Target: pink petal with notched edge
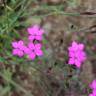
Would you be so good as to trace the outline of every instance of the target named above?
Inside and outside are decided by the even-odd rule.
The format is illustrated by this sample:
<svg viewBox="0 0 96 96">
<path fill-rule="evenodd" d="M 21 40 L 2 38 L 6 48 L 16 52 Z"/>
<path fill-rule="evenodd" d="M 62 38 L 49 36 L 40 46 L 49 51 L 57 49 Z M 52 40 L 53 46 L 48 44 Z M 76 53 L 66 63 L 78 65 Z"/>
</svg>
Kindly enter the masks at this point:
<svg viewBox="0 0 96 96">
<path fill-rule="evenodd" d="M 30 27 L 27 29 L 29 34 L 34 35 L 36 34 L 37 31 L 38 33 L 39 27 L 38 25 L 33 25 L 35 26 Z"/>
<path fill-rule="evenodd" d="M 23 51 L 24 51 L 25 45 L 22 45 L 18 48 Z"/>
<path fill-rule="evenodd" d="M 25 41 L 20 40 L 18 43 L 18 48 L 23 51 L 24 47 L 25 47 L 24 42 Z"/>
<path fill-rule="evenodd" d="M 35 49 L 41 49 L 42 45 L 43 44 L 37 43 L 39 44 L 35 44 Z"/>
<path fill-rule="evenodd" d="M 30 54 L 32 52 L 28 47 L 24 47 L 24 53 L 26 54 Z"/>
<path fill-rule="evenodd" d="M 39 35 L 43 35 L 44 34 L 44 30 L 42 29 L 39 30 Z"/>
<path fill-rule="evenodd" d="M 19 49 L 23 51 L 28 47 L 24 45 L 25 46 L 23 46 L 20 48 Z"/>
<path fill-rule="evenodd" d="M 24 45 L 24 43 L 21 39 L 19 42 L 18 40 L 18 46 Z"/>
<path fill-rule="evenodd" d="M 21 48 L 24 44 L 25 43 L 21 40 L 17 42 L 12 42 L 12 46 L 15 48 Z"/>
<path fill-rule="evenodd" d="M 86 56 L 85 52 L 81 51 L 77 51 L 75 55 L 78 60 L 82 62 L 82 61 L 86 60 Z"/>
<path fill-rule="evenodd" d="M 12 52 L 13 55 L 17 55 L 19 50 L 20 49 L 13 49 Z"/>
<path fill-rule="evenodd" d="M 31 35 L 27 38 L 32 41 L 35 39 L 35 36 L 33 35 Z"/>
<path fill-rule="evenodd" d="M 75 59 L 74 58 L 70 58 L 68 64 L 73 65 L 75 63 Z"/>
<path fill-rule="evenodd" d="M 75 57 L 75 53 L 71 51 L 69 53 L 69 57 Z"/>
<path fill-rule="evenodd" d="M 38 56 L 42 56 L 43 55 L 43 51 L 38 49 L 39 50 L 35 50 L 36 55 Z"/>
<path fill-rule="evenodd" d="M 78 46 L 77 42 L 75 41 L 72 42 L 72 47 L 74 47 Z"/>
<path fill-rule="evenodd" d="M 74 51 L 72 47 L 68 47 L 68 51 Z"/>
<path fill-rule="evenodd" d="M 43 29 L 39 29 L 36 33 L 36 35 L 41 35 L 39 36 L 43 35 L 44 31 Z"/>
<path fill-rule="evenodd" d="M 84 48 L 84 44 L 78 44 L 79 50 L 83 50 Z"/>
<path fill-rule="evenodd" d="M 34 60 L 36 56 L 37 55 L 33 52 L 29 53 L 31 54 L 28 54 L 29 59 L 30 59 Z"/>
<path fill-rule="evenodd" d="M 89 85 L 91 87 L 89 88 L 96 89 L 96 80 L 92 80 L 94 81 Z"/>
<path fill-rule="evenodd" d="M 27 29 L 28 33 L 31 35 L 35 35 L 35 33 L 33 29 L 33 27 L 32 29 L 31 27 Z"/>
<path fill-rule="evenodd" d="M 18 43 L 16 42 L 12 42 L 12 47 L 14 48 L 18 48 Z"/>
<path fill-rule="evenodd" d="M 20 50 L 18 52 L 18 56 L 21 57 L 24 55 L 24 52 Z"/>
<path fill-rule="evenodd" d="M 40 40 L 41 41 L 42 40 L 42 36 L 36 35 L 35 38 L 36 40 Z"/>
<path fill-rule="evenodd" d="M 92 92 L 93 95 L 94 93 L 94 96 L 96 96 L 96 89 L 93 89 Z"/>
<path fill-rule="evenodd" d="M 28 48 L 31 50 L 33 50 L 35 47 L 34 43 L 28 43 Z"/>
<path fill-rule="evenodd" d="M 79 69 L 81 65 L 81 62 L 79 60 L 75 59 L 75 64 Z"/>
<path fill-rule="evenodd" d="M 78 45 L 77 42 L 73 41 L 72 44 L 72 49 L 76 51 L 78 49 Z"/>
</svg>

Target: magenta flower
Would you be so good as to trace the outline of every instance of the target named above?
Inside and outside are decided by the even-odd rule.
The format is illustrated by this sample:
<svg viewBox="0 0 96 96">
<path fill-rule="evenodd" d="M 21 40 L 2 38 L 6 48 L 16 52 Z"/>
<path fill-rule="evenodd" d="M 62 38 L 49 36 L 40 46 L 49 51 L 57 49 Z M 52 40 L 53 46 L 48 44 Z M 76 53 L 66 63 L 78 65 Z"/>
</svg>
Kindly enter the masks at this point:
<svg viewBox="0 0 96 96">
<path fill-rule="evenodd" d="M 27 47 L 26 46 L 24 50 L 25 54 L 27 54 L 30 59 L 34 60 L 36 56 L 42 56 L 43 55 L 43 51 L 41 49 L 42 45 L 39 43 L 37 44 L 29 43 Z"/>
<path fill-rule="evenodd" d="M 84 48 L 84 44 L 78 44 L 77 42 L 73 41 L 72 44 L 73 45 L 68 48 L 69 54 L 69 62 L 67 62 L 71 65 L 73 65 L 73 64 L 77 66 L 79 69 L 82 63 L 86 58 L 86 55 L 84 51 L 83 52 Z"/>
<path fill-rule="evenodd" d="M 88 95 L 90 96 L 96 96 L 96 95 L 95 95 L 91 93 L 91 94 Z"/>
<path fill-rule="evenodd" d="M 42 40 L 42 36 L 44 32 L 45 31 L 38 26 L 39 25 L 35 25 L 33 26 L 28 28 L 28 33 L 30 34 L 28 39 L 32 41 L 35 39 L 36 40 L 42 41 L 40 40 Z"/>
<path fill-rule="evenodd" d="M 91 96 L 96 96 L 96 80 L 93 80 L 91 84 L 89 85 L 92 90 L 92 93 L 88 95 Z"/>
<path fill-rule="evenodd" d="M 43 51 L 41 49 L 42 45 L 39 43 L 37 43 L 39 40 L 40 42 L 42 40 L 42 36 L 44 32 L 45 31 L 38 26 L 39 25 L 35 25 L 32 27 L 28 28 L 28 32 L 30 35 L 28 39 L 30 40 L 27 44 L 29 45 L 25 46 L 24 42 L 21 40 L 16 42 L 12 42 L 12 45 L 13 49 L 12 54 L 17 56 L 21 57 L 25 55 L 26 55 L 32 60 L 34 60 L 36 56 L 42 56 L 43 55 Z M 31 42 L 34 40 L 38 40 L 37 42 L 36 41 L 37 44 L 35 44 L 35 42 Z"/>
<path fill-rule="evenodd" d="M 24 44 L 25 43 L 21 40 L 17 42 L 12 42 L 12 47 L 14 48 L 12 52 L 13 55 L 18 55 L 16 56 L 22 57 L 24 54 L 23 48 Z"/>
<path fill-rule="evenodd" d="M 89 96 L 95 96 L 93 94 L 89 94 Z"/>
<path fill-rule="evenodd" d="M 93 89 L 92 92 L 93 96 L 96 96 L 96 89 Z"/>
<path fill-rule="evenodd" d="M 96 80 L 92 80 L 94 81 L 90 84 L 90 88 L 92 89 L 96 89 Z"/>
</svg>

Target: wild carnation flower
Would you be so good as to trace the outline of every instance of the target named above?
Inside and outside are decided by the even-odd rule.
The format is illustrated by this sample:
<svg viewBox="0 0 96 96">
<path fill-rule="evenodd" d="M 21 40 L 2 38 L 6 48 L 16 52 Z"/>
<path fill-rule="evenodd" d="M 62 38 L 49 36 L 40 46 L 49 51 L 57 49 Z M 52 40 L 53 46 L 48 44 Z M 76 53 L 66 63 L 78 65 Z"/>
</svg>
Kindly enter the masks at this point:
<svg viewBox="0 0 96 96">
<path fill-rule="evenodd" d="M 96 96 L 96 89 L 93 89 L 92 94 L 94 95 L 92 96 Z"/>
<path fill-rule="evenodd" d="M 93 94 L 89 94 L 89 96 L 95 96 Z"/>
<path fill-rule="evenodd" d="M 43 46 L 39 43 L 37 43 L 37 42 L 42 40 L 42 36 L 44 32 L 45 31 L 38 26 L 39 25 L 35 25 L 33 26 L 29 28 L 28 27 L 28 32 L 30 36 L 29 37 L 28 39 L 30 40 L 27 44 L 29 45 L 26 46 L 22 40 L 16 42 L 12 42 L 13 51 L 12 54 L 17 56 L 21 57 L 25 55 L 26 55 L 32 60 L 34 60 L 36 56 L 42 56 L 43 54 L 43 52 L 41 48 Z M 36 42 L 31 42 L 34 40 L 39 40 L 35 43 L 37 44 L 33 44 Z"/>
<path fill-rule="evenodd" d="M 92 94 L 89 94 L 89 96 L 96 96 L 96 95 Z"/>
<path fill-rule="evenodd" d="M 96 96 L 96 80 L 93 80 L 91 84 L 89 85 L 92 90 L 92 93 L 88 95 L 91 96 Z"/>
<path fill-rule="evenodd" d="M 12 54 L 14 55 L 18 55 L 16 56 L 22 57 L 24 54 L 23 48 L 24 44 L 25 43 L 21 40 L 17 42 L 12 42 L 12 47 L 14 48 Z"/>
<path fill-rule="evenodd" d="M 44 32 L 45 31 L 38 26 L 39 25 L 35 25 L 33 26 L 28 28 L 29 38 L 28 39 L 32 41 L 35 39 L 36 40 L 42 41 L 40 40 L 42 40 L 42 36 Z"/>
<path fill-rule="evenodd" d="M 39 43 L 37 44 L 29 43 L 28 46 L 27 45 L 24 49 L 25 54 L 27 54 L 30 59 L 34 60 L 36 56 L 42 56 L 43 55 L 43 51 L 41 49 L 42 45 Z"/>
<path fill-rule="evenodd" d="M 90 84 L 90 88 L 92 89 L 96 89 L 96 80 L 92 80 L 94 81 Z"/>
<path fill-rule="evenodd" d="M 73 64 L 77 66 L 79 69 L 82 63 L 86 58 L 86 55 L 84 51 L 83 52 L 84 48 L 84 44 L 78 44 L 77 42 L 73 41 L 72 44 L 73 45 L 68 48 L 69 54 L 69 62 L 67 62 L 71 65 L 73 65 Z"/>
</svg>

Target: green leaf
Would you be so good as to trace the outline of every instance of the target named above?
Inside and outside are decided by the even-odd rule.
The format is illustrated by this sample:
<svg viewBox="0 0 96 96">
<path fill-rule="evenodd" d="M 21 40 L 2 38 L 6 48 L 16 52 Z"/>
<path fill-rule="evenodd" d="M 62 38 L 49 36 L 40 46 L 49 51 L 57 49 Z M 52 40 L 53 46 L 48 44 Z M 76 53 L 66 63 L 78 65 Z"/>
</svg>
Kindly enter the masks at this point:
<svg viewBox="0 0 96 96">
<path fill-rule="evenodd" d="M 11 80 L 12 78 L 12 71 L 11 73 L 10 69 L 7 69 L 3 71 L 3 75 L 5 76 L 7 80 Z"/>
<path fill-rule="evenodd" d="M 16 0 L 11 0 L 11 1 L 14 5 L 16 2 Z"/>
<path fill-rule="evenodd" d="M 74 7 L 73 8 L 78 6 L 78 0 L 71 0 L 67 1 L 67 2 L 70 7 Z"/>
<path fill-rule="evenodd" d="M 43 42 L 45 44 L 49 43 L 48 42 L 44 37 Z"/>
<path fill-rule="evenodd" d="M 9 86 L 5 86 L 7 87 L 1 89 L 0 91 L 0 95 L 3 96 L 5 96 L 9 91 L 10 93 L 11 86 L 7 85 Z"/>
<path fill-rule="evenodd" d="M 0 57 L 0 62 L 4 62 L 6 60 L 2 57 Z"/>
</svg>

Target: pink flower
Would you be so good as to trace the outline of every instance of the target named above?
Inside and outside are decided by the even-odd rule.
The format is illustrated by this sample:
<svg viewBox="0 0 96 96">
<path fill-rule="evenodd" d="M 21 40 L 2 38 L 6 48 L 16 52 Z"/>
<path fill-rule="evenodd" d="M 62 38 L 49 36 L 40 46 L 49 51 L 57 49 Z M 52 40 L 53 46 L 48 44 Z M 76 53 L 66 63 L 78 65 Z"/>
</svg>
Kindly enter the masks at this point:
<svg viewBox="0 0 96 96">
<path fill-rule="evenodd" d="M 18 55 L 16 56 L 22 57 L 24 54 L 23 50 L 24 42 L 21 40 L 17 42 L 12 42 L 12 47 L 14 48 L 12 52 L 13 55 Z"/>
<path fill-rule="evenodd" d="M 30 34 L 28 38 L 29 40 L 33 41 L 34 39 L 38 40 L 42 40 L 42 36 L 44 32 L 45 31 L 38 26 L 39 25 L 35 25 L 33 26 L 28 28 L 28 33 Z"/>
<path fill-rule="evenodd" d="M 96 89 L 93 89 L 92 94 L 94 95 L 92 96 L 96 96 Z"/>
<path fill-rule="evenodd" d="M 92 93 L 88 95 L 90 96 L 95 96 L 92 94 Z"/>
<path fill-rule="evenodd" d="M 92 80 L 94 81 L 90 84 L 90 88 L 92 89 L 96 89 L 96 80 Z"/>
<path fill-rule="evenodd" d="M 24 54 L 25 53 L 21 50 L 17 49 L 13 49 L 12 54 L 14 55 L 18 55 L 16 56 L 22 57 Z"/>
<path fill-rule="evenodd" d="M 26 55 L 32 60 L 34 60 L 36 56 L 42 56 L 43 55 L 43 51 L 41 49 L 42 45 L 40 43 L 34 44 L 36 42 L 33 42 L 33 43 L 29 41 L 29 43 L 26 43 L 29 45 L 25 46 L 23 41 L 21 39 L 20 41 L 14 42 L 12 42 L 12 45 L 13 49 L 12 54 L 17 56 L 21 57 L 25 55 Z M 35 25 L 32 27 L 28 28 L 28 32 L 30 35 L 28 39 L 32 41 L 35 40 L 42 40 L 42 36 L 44 32 L 45 31 L 38 26 L 39 25 Z"/>
<path fill-rule="evenodd" d="M 72 44 L 73 45 L 68 48 L 69 54 L 69 64 L 71 65 L 75 64 L 79 69 L 82 63 L 86 58 L 86 55 L 84 51 L 83 52 L 84 48 L 84 44 L 78 44 L 77 42 L 73 41 Z"/>
<path fill-rule="evenodd" d="M 27 47 L 26 46 L 24 50 L 25 54 L 27 54 L 30 59 L 34 60 L 36 56 L 42 56 L 43 55 L 43 51 L 41 49 L 42 45 L 39 43 L 37 44 L 29 43 Z"/>
<path fill-rule="evenodd" d="M 17 42 L 12 42 L 12 47 L 15 48 L 21 48 L 24 44 L 25 43 L 21 40 Z"/>
<path fill-rule="evenodd" d="M 96 80 L 93 80 L 91 84 L 89 85 L 92 90 L 92 93 L 88 95 L 91 96 L 96 96 Z"/>
</svg>

